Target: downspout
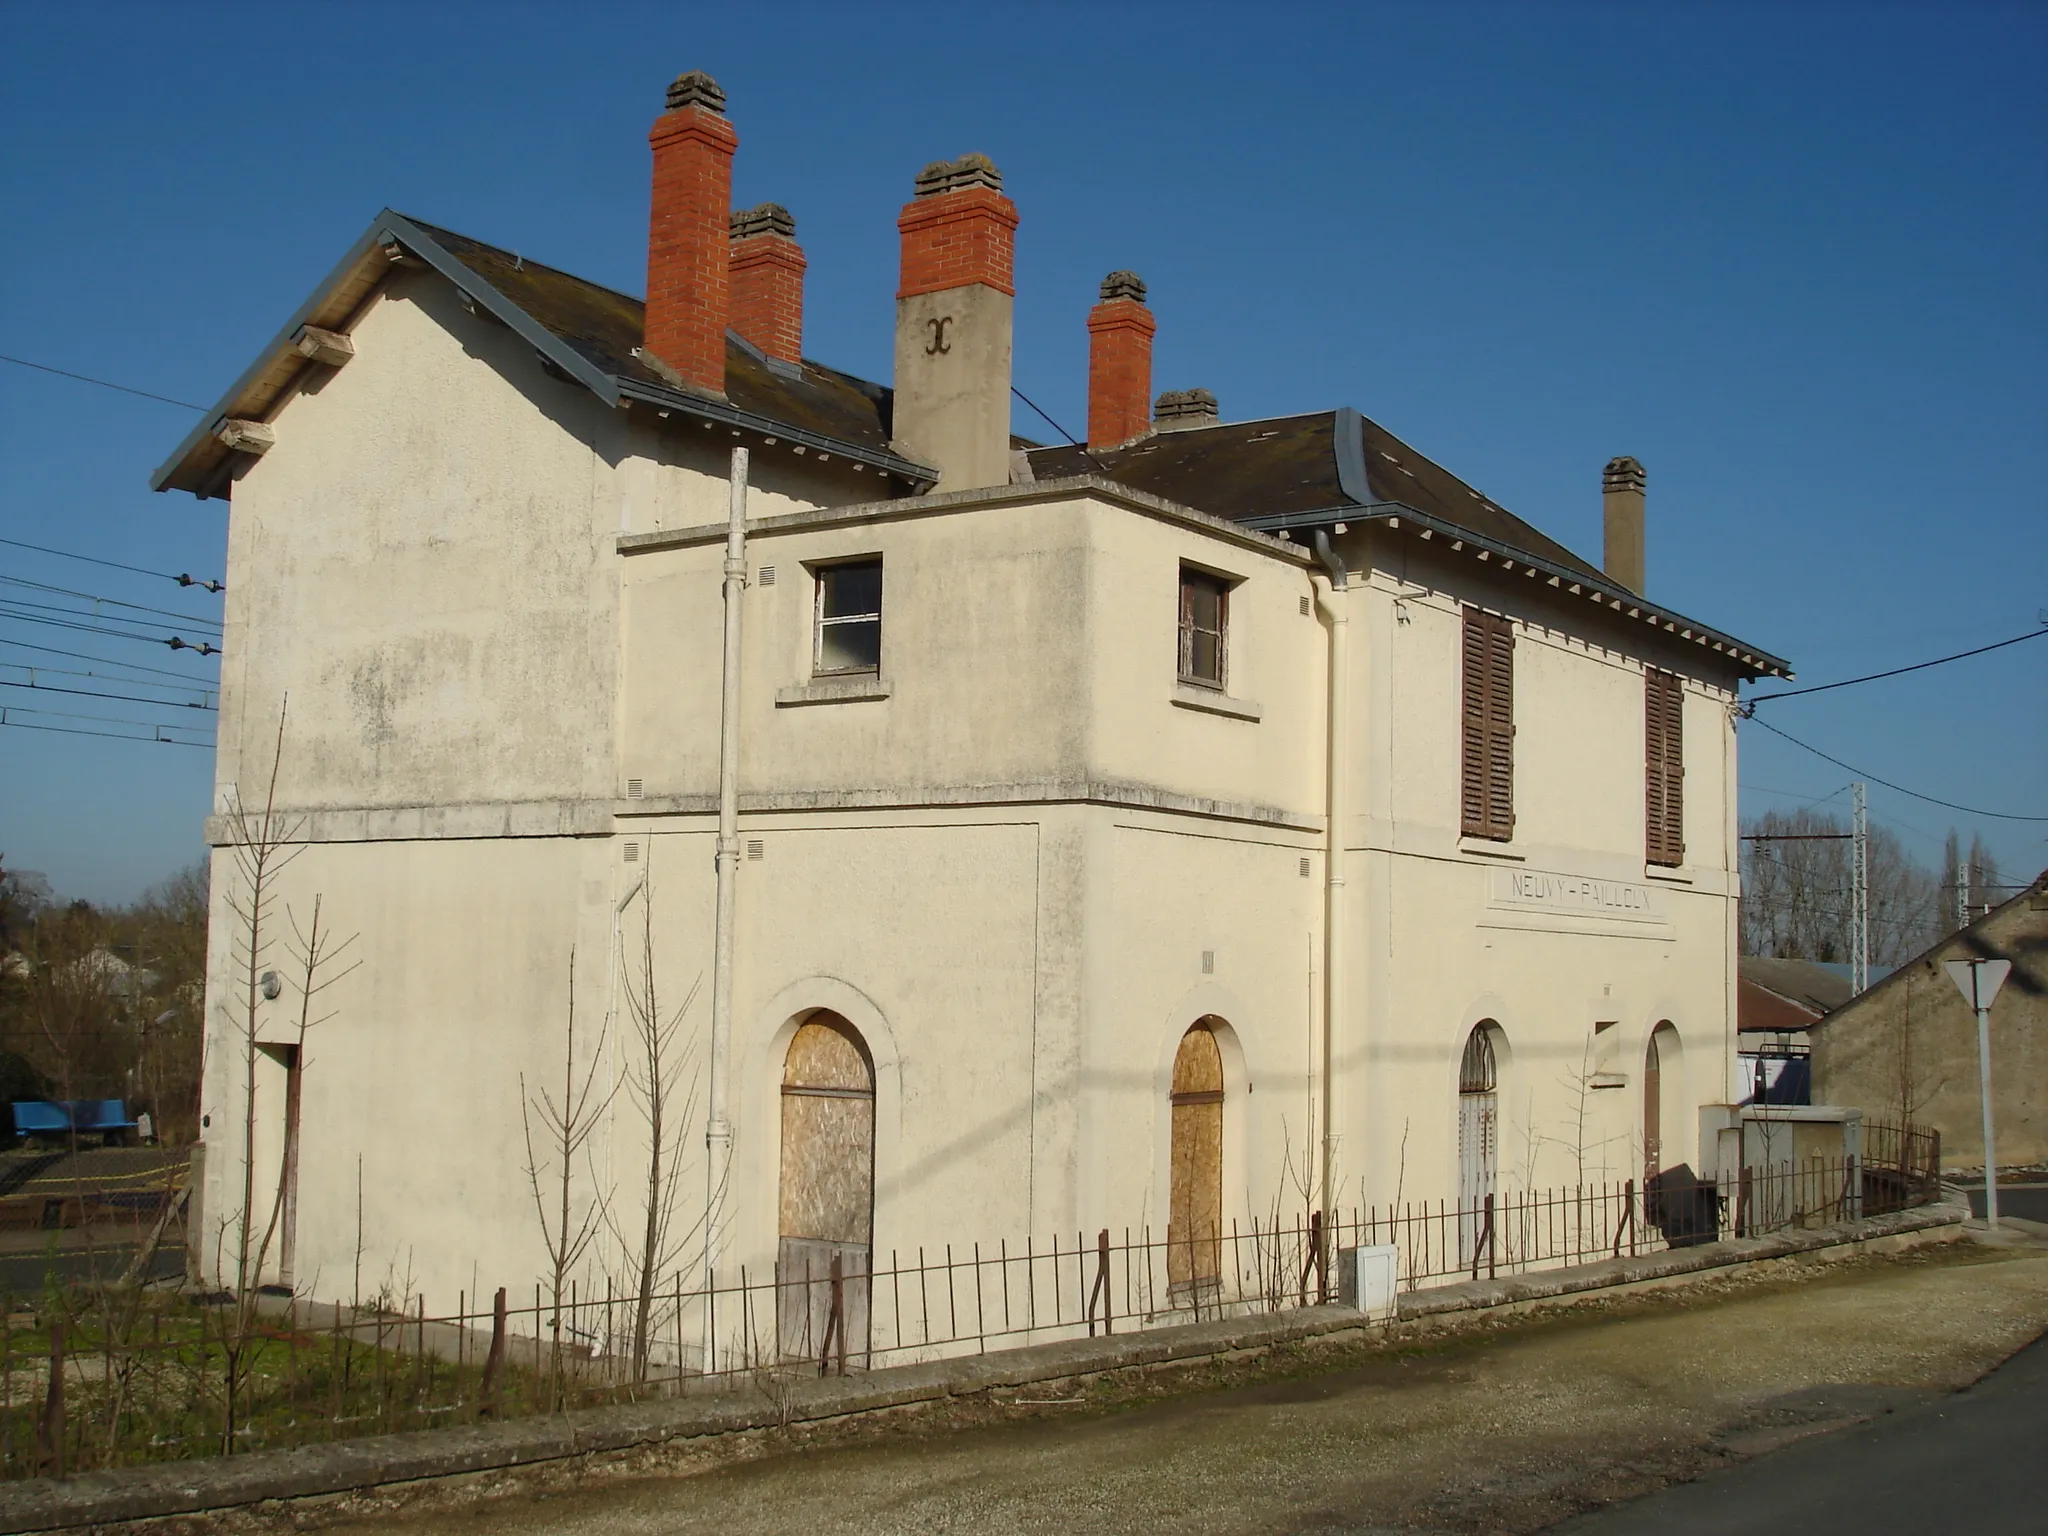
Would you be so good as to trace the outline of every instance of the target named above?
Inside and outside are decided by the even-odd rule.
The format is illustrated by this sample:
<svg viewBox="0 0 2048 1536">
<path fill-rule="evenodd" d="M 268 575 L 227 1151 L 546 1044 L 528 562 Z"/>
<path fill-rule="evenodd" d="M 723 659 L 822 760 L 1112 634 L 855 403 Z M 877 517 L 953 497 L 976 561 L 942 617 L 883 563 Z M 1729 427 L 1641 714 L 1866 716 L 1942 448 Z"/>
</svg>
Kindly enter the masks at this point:
<svg viewBox="0 0 2048 1536">
<path fill-rule="evenodd" d="M 1324 922 L 1324 986 L 1321 1078 L 1322 1122 L 1318 1197 L 1322 1238 L 1321 1258 L 1326 1287 L 1333 1272 L 1334 1175 L 1337 1141 L 1334 1114 L 1336 1020 L 1342 1016 L 1345 999 L 1344 932 L 1344 844 L 1347 815 L 1345 746 L 1349 739 L 1349 685 L 1348 602 L 1338 600 L 1338 594 L 1349 595 L 1348 573 L 1334 551 L 1327 531 L 1318 529 L 1314 536 L 1315 555 L 1327 572 L 1327 580 L 1311 576 L 1318 611 L 1328 627 L 1329 663 L 1326 739 L 1326 906 Z"/>
<path fill-rule="evenodd" d="M 734 965 L 738 839 L 738 799 L 742 601 L 746 582 L 745 527 L 749 450 L 737 447 L 732 450 L 726 551 L 723 567 L 723 644 L 718 792 L 718 825 L 715 856 L 716 905 L 708 1084 L 707 1149 L 707 1201 L 704 1228 L 704 1284 L 709 1286 L 721 1238 L 722 1208 L 730 1161 L 731 1129 L 728 1117 L 728 1088 Z"/>
</svg>

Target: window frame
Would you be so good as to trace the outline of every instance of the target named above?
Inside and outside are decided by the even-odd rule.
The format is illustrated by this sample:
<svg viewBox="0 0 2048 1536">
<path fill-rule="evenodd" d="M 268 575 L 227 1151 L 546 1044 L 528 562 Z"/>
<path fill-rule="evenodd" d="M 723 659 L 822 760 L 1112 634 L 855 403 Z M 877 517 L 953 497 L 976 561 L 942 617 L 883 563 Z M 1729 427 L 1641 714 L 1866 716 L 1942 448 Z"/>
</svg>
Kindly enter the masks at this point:
<svg viewBox="0 0 2048 1536">
<path fill-rule="evenodd" d="M 1240 579 L 1182 560 L 1177 571 L 1177 681 L 1185 686 L 1227 693 L 1230 667 L 1229 624 L 1230 595 Z M 1196 626 L 1190 603 L 1191 590 L 1197 586 L 1213 589 L 1217 604 L 1215 629 L 1211 631 Z M 1212 679 L 1193 671 L 1195 636 L 1214 633 L 1217 674 Z"/>
<path fill-rule="evenodd" d="M 877 553 L 809 563 L 814 589 L 812 628 L 812 677 L 821 679 L 879 677 L 881 673 L 885 594 L 883 557 Z M 827 582 L 834 574 L 872 567 L 876 576 L 875 608 L 861 613 L 826 616 Z M 870 623 L 875 627 L 874 664 L 852 667 L 829 667 L 825 666 L 824 645 L 827 628 Z"/>
</svg>

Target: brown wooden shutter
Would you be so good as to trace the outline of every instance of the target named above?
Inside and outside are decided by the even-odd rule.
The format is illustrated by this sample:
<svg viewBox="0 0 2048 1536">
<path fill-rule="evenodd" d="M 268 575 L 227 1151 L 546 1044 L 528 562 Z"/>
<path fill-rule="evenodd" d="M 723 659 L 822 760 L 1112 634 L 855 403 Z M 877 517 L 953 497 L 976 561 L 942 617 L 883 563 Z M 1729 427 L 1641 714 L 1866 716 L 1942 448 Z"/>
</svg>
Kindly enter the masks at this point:
<svg viewBox="0 0 2048 1536">
<path fill-rule="evenodd" d="M 1467 836 L 1505 841 L 1512 838 L 1514 823 L 1513 796 L 1513 627 L 1508 619 L 1468 606 L 1464 609 L 1461 698 L 1462 742 L 1461 773 L 1461 830 Z"/>
<path fill-rule="evenodd" d="M 1645 830 L 1646 862 L 1676 867 L 1684 861 L 1683 816 L 1683 683 L 1675 674 L 1657 669 L 1645 669 Z"/>
</svg>

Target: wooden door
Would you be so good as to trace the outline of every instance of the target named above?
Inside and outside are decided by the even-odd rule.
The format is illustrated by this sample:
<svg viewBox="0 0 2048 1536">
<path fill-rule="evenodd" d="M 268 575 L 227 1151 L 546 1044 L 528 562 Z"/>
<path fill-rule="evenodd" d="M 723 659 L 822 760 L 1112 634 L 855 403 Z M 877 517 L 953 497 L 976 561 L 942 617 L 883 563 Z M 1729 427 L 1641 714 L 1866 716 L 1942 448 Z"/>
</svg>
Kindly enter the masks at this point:
<svg viewBox="0 0 2048 1536">
<path fill-rule="evenodd" d="M 1222 1159 L 1224 1091 L 1221 1057 L 1210 1023 L 1204 1019 L 1185 1033 L 1175 1057 L 1171 1093 L 1171 1147 L 1168 1270 L 1170 1299 L 1181 1304 L 1197 1301 L 1221 1288 Z"/>
<path fill-rule="evenodd" d="M 1498 1149 L 1498 1100 L 1495 1051 L 1487 1027 L 1482 1024 L 1470 1033 L 1461 1062 L 1458 1099 L 1459 1121 L 1459 1184 L 1458 1193 L 1460 1265 L 1469 1265 L 1486 1239 L 1484 1209 L 1486 1197 L 1496 1193 Z"/>
<path fill-rule="evenodd" d="M 786 1056 L 782 1087 L 777 1326 L 780 1351 L 785 1358 L 815 1360 L 844 1353 L 850 1362 L 865 1356 L 868 1347 L 874 1152 L 874 1078 L 866 1048 L 854 1028 L 838 1015 L 820 1011 L 798 1028 Z M 835 1258 L 840 1268 L 836 1326 L 832 1274 Z"/>
<path fill-rule="evenodd" d="M 1643 1134 L 1645 1179 L 1652 1179 L 1662 1168 L 1662 1143 L 1663 1109 L 1659 1030 L 1653 1030 L 1647 1046 L 1644 1073 Z"/>
</svg>

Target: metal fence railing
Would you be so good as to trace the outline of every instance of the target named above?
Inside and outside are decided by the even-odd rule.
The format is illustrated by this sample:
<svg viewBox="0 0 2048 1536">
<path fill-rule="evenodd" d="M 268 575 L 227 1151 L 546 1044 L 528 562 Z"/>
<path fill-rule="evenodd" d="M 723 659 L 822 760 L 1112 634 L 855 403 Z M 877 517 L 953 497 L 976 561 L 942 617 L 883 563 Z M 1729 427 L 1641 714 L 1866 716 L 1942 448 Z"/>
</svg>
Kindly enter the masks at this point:
<svg viewBox="0 0 2048 1536">
<path fill-rule="evenodd" d="M 453 1310 L 435 1313 L 421 1296 L 354 1305 L 266 1297 L 259 1305 L 131 1287 L 49 1288 L 40 1300 L 0 1311 L 0 1476 L 19 1477 L 519 1416 L 751 1384 L 776 1395 L 795 1373 L 848 1372 L 951 1355 L 1310 1305 L 1333 1298 L 1335 1249 L 1390 1243 L 1402 1289 L 1553 1267 L 1891 1211 L 1938 1197 L 1939 1143 L 1935 1132 L 1865 1125 L 1864 1158 L 1775 1163 L 1715 1181 L 1667 1178 L 1334 1212 L 1327 1240 L 1319 1212 L 1190 1234 L 1144 1228 L 876 1253 L 848 1245 L 824 1258 L 717 1272 L 694 1286 L 678 1276 L 646 1296 L 606 1284 L 458 1297 Z"/>
</svg>

